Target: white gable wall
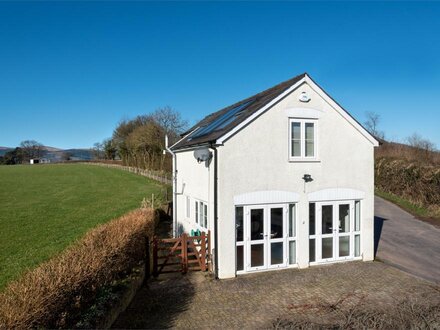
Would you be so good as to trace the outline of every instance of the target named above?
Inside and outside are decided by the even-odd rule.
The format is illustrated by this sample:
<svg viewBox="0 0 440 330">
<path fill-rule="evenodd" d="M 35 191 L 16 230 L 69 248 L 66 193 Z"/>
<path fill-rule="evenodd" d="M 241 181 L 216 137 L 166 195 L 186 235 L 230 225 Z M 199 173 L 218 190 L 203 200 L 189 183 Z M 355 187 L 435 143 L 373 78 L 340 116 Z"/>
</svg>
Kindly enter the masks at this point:
<svg viewBox="0 0 440 330">
<path fill-rule="evenodd" d="M 298 208 L 297 257 L 299 267 L 308 267 L 308 194 L 324 189 L 349 189 L 365 193 L 361 208 L 362 216 L 362 255 L 364 260 L 373 260 L 374 172 L 373 144 L 323 99 L 308 86 L 304 84 L 280 102 L 233 136 L 218 148 L 219 176 L 218 216 L 219 236 L 219 278 L 235 277 L 235 239 L 234 196 L 260 191 L 280 191 L 298 194 L 299 198 Z M 289 162 L 289 117 L 296 114 L 307 117 L 307 109 L 311 109 L 310 116 L 314 118 L 318 116 L 317 140 L 318 162 Z M 298 102 L 298 95 L 305 90 L 312 99 L 307 103 Z M 303 174 L 311 174 L 313 181 L 304 185 Z M 178 165 L 179 177 L 184 177 L 181 172 L 182 167 Z M 200 176 L 199 172 L 192 176 Z"/>
</svg>

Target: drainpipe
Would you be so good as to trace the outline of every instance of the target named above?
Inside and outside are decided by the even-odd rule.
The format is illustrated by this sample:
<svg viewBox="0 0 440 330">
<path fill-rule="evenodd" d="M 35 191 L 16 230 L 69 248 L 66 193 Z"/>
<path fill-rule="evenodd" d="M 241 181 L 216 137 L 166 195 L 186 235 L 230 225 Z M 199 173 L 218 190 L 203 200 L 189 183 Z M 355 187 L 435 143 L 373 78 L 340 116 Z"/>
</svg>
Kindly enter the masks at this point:
<svg viewBox="0 0 440 330">
<path fill-rule="evenodd" d="M 168 141 L 168 135 L 165 135 L 165 150 L 172 155 L 173 160 L 172 163 L 172 176 L 173 198 L 173 207 L 172 205 L 173 213 L 173 237 L 177 237 L 177 163 L 176 154 L 169 148 Z"/>
<path fill-rule="evenodd" d="M 218 279 L 218 155 L 217 148 L 211 144 L 210 148 L 213 149 L 214 153 L 214 250 L 215 248 L 214 261 L 215 267 L 214 272 L 215 278 Z"/>
</svg>

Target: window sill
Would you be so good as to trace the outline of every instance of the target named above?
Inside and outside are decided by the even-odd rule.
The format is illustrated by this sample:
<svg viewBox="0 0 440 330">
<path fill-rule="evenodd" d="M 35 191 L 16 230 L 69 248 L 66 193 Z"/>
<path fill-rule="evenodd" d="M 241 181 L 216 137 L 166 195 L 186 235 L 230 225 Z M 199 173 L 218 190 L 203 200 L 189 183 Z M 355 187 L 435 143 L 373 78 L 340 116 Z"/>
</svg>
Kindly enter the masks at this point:
<svg viewBox="0 0 440 330">
<path fill-rule="evenodd" d="M 320 159 L 314 158 L 309 158 L 311 159 L 305 158 L 289 158 L 288 160 L 289 162 L 306 163 L 319 163 L 321 162 Z"/>
</svg>

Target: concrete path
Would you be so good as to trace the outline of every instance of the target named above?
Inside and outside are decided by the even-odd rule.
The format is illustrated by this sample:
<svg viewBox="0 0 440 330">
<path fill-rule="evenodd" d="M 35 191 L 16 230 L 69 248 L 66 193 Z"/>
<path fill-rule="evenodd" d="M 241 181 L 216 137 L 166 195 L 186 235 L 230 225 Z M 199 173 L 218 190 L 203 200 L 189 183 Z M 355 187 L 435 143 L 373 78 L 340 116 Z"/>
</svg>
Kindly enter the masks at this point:
<svg viewBox="0 0 440 330">
<path fill-rule="evenodd" d="M 432 282 L 440 284 L 440 228 L 419 220 L 397 206 L 379 197 L 375 197 L 375 249 L 377 258 L 406 272 Z"/>
</svg>

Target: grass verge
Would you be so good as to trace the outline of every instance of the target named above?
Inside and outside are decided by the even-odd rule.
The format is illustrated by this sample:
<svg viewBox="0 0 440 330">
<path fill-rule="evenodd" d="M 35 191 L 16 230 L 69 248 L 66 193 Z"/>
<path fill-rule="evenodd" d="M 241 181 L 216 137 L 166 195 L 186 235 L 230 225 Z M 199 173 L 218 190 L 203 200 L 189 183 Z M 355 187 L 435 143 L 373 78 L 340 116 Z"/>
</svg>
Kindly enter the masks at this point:
<svg viewBox="0 0 440 330">
<path fill-rule="evenodd" d="M 426 208 L 416 205 L 405 199 L 393 194 L 376 189 L 375 190 L 375 195 L 387 200 L 397 205 L 408 212 L 414 216 L 419 218 L 422 220 L 427 220 L 427 219 L 436 221 L 440 221 L 439 218 L 433 216 L 431 212 Z"/>
</svg>

